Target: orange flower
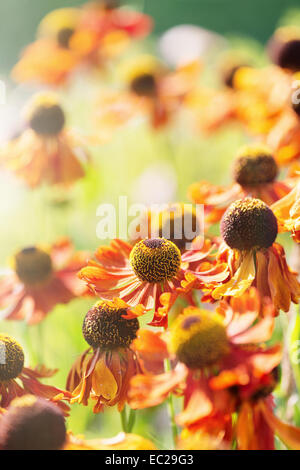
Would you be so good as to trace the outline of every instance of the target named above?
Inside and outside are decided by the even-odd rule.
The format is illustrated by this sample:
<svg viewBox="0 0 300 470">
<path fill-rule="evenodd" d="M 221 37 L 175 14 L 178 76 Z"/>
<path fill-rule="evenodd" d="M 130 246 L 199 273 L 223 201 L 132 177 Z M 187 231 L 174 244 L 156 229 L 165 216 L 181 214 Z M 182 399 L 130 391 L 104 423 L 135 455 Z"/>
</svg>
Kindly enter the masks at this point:
<svg viewBox="0 0 300 470">
<path fill-rule="evenodd" d="M 199 430 L 218 436 L 223 433 L 224 440 L 230 442 L 233 436 L 231 414 L 239 408 L 234 389 L 239 387 L 256 392 L 253 383 L 258 384 L 266 374 L 273 370 L 280 360 L 281 355 L 280 348 L 276 346 L 268 349 L 256 345 L 271 338 L 274 325 L 274 319 L 270 310 L 263 319 L 258 319 L 259 314 L 251 298 L 246 296 L 242 311 L 233 311 L 231 306 L 223 301 L 216 313 L 201 310 L 195 307 L 187 307 L 174 323 L 167 340 L 172 359 L 176 358 L 179 362 L 174 370 L 158 375 L 149 374 L 136 376 L 132 379 L 129 395 L 132 408 L 144 408 L 162 403 L 170 392 L 184 394 L 184 409 L 177 417 L 177 423 L 194 432 Z"/>
<path fill-rule="evenodd" d="M 289 185 L 283 182 L 276 181 L 278 170 L 277 165 L 271 152 L 268 148 L 258 144 L 251 145 L 242 147 L 239 151 L 233 165 L 233 172 L 234 182 L 231 186 L 227 188 L 211 185 L 209 183 L 201 181 L 190 186 L 189 191 L 189 195 L 193 202 L 200 204 L 205 204 L 206 221 L 208 225 L 219 221 L 223 214 L 230 204 L 237 200 L 248 196 L 260 199 L 270 205 L 286 195 L 291 189 Z"/>
<path fill-rule="evenodd" d="M 35 246 L 25 248 L 16 254 L 14 258 L 14 269 L 3 274 L 0 280 L 0 307 L 7 309 L 2 313 L 2 317 L 11 320 L 21 320 L 25 319 L 30 325 L 42 321 L 49 312 L 59 303 L 67 303 L 74 298 L 86 293 L 86 287 L 77 277 L 78 270 L 84 265 L 88 253 L 80 252 L 74 253 L 72 243 L 66 239 L 62 239 L 52 245 L 49 252 L 39 247 Z"/>
<path fill-rule="evenodd" d="M 12 338 L 6 335 L 0 334 L 0 408 L 7 408 L 14 398 L 29 394 L 46 399 L 56 404 L 67 415 L 70 407 L 61 400 L 70 401 L 71 395 L 70 393 L 58 388 L 40 383 L 39 379 L 52 377 L 58 370 L 48 370 L 45 366 L 40 366 L 34 369 L 28 367 L 24 367 L 24 353 L 22 347 Z"/>
<path fill-rule="evenodd" d="M 230 271 L 230 277 L 228 281 L 212 290 L 212 298 L 216 300 L 224 297 L 241 296 L 251 285 L 256 286 L 261 297 L 270 297 L 277 312 L 281 309 L 286 312 L 290 309 L 290 302 L 298 303 L 300 295 L 300 285 L 297 279 L 297 274 L 291 271 L 287 264 L 283 247 L 275 242 L 278 230 L 276 217 L 268 206 L 260 200 L 251 198 L 247 198 L 237 201 L 229 207 L 223 217 L 221 224 L 222 236 L 225 242 L 219 249 L 219 261 L 228 263 Z"/>
<path fill-rule="evenodd" d="M 300 243 L 300 209 L 299 205 L 300 199 L 299 193 L 300 187 L 298 183 L 292 191 L 284 197 L 271 206 L 271 208 L 277 218 L 279 225 L 279 231 L 287 231 L 291 232 L 293 239 L 298 243 Z"/>
<path fill-rule="evenodd" d="M 262 69 L 256 69 L 253 67 L 241 67 L 235 72 L 234 81 L 236 93 L 236 113 L 237 117 L 252 133 L 262 135 L 267 134 L 280 117 L 289 100 L 291 89 L 292 77 L 276 66 L 268 66 Z"/>
<path fill-rule="evenodd" d="M 139 329 L 137 333 L 137 337 L 132 344 L 132 348 L 138 356 L 139 361 L 141 369 L 146 373 L 150 372 L 156 374 L 164 372 L 164 360 L 169 356 L 166 344 L 162 332 L 154 331 L 147 329 Z"/>
<path fill-rule="evenodd" d="M 153 27 L 153 21 L 149 16 L 128 8 L 118 8 L 118 2 L 110 0 L 111 1 L 95 2 L 91 2 L 84 5 L 81 20 L 81 27 L 96 33 L 97 37 L 100 37 L 106 34 L 110 31 L 124 31 L 129 37 L 136 38 L 142 38 L 148 35 L 151 31 Z"/>
<path fill-rule="evenodd" d="M 70 47 L 70 41 L 79 23 L 81 13 L 80 9 L 72 8 L 62 8 L 53 11 L 44 17 L 38 28 L 38 39 L 34 42 L 25 48 L 19 61 L 12 70 L 12 78 L 18 82 L 36 82 L 49 85 L 57 85 L 64 83 L 74 69 L 80 63 L 80 57 Z"/>
<path fill-rule="evenodd" d="M 291 177 L 297 176 L 299 169 L 300 146 L 299 142 L 300 136 L 300 123 L 298 114 L 300 109 L 295 108 L 294 110 L 288 109 L 283 113 L 277 123 L 271 129 L 267 137 L 267 142 L 270 147 L 273 148 L 276 160 L 280 166 L 287 166 Z"/>
<path fill-rule="evenodd" d="M 45 183 L 52 184 L 60 184 L 68 186 L 78 179 L 84 176 L 84 171 L 80 156 L 86 158 L 84 152 L 79 148 L 70 132 L 65 129 L 65 114 L 54 95 L 48 94 L 38 94 L 33 99 L 27 111 L 27 121 L 29 128 L 16 138 L 10 141 L 1 149 L 0 158 L 4 165 L 27 183 L 27 185 L 33 188 Z"/>
<path fill-rule="evenodd" d="M 25 395 L 20 398 L 14 399 L 6 412 L 0 419 L 0 450 L 60 450 L 64 446 L 66 438 L 66 428 L 64 418 L 62 412 L 52 403 L 41 398 L 31 395 Z"/>
<path fill-rule="evenodd" d="M 67 389 L 72 392 L 73 397 L 71 403 L 81 403 L 86 406 L 90 398 L 96 401 L 93 409 L 94 413 L 102 412 L 104 407 L 118 405 L 118 411 L 122 410 L 127 400 L 127 396 L 130 379 L 139 372 L 140 368 L 136 354 L 131 347 L 131 343 L 135 339 L 139 326 L 137 318 L 128 320 L 124 317 L 130 313 L 130 307 L 120 299 L 116 299 L 112 302 L 104 301 L 97 302 L 88 312 L 83 323 L 83 334 L 85 339 L 90 346 L 76 361 L 72 367 L 67 380 Z"/>
<path fill-rule="evenodd" d="M 90 67 L 98 67 L 122 52 L 129 42 L 130 38 L 138 38 L 146 35 L 152 30 L 152 22 L 150 17 L 134 11 L 112 8 L 107 5 L 96 3 L 89 3 L 81 9 L 77 8 L 63 8 L 55 10 L 46 15 L 40 24 L 38 30 L 38 39 L 26 48 L 21 58 L 12 71 L 13 78 L 19 82 L 31 81 L 51 85 L 59 85 L 65 83 L 72 73 L 81 66 Z"/>
<path fill-rule="evenodd" d="M 113 129 L 122 125 L 139 115 L 146 116 L 154 129 L 160 129 L 168 124 L 173 118 L 184 103 L 188 95 L 194 86 L 199 72 L 199 62 L 194 62 L 180 67 L 173 72 L 168 71 L 153 57 L 148 55 L 144 55 L 127 62 L 120 70 L 121 77 L 126 86 L 126 90 L 115 92 L 109 94 L 105 91 L 104 96 L 99 98 L 97 105 L 96 115 L 97 125 L 100 129 L 104 126 Z"/>
<path fill-rule="evenodd" d="M 235 95 L 232 90 L 228 89 L 224 90 L 219 90 L 200 87 L 202 88 L 191 90 L 186 99 L 186 107 L 191 113 L 196 122 L 197 129 L 207 134 L 214 132 L 224 125 L 236 118 L 235 101 Z"/>
<path fill-rule="evenodd" d="M 90 260 L 88 266 L 80 270 L 79 277 L 86 281 L 91 290 L 101 298 L 110 300 L 118 296 L 131 306 L 143 305 L 146 310 L 155 309 L 155 314 L 151 324 L 158 326 L 167 326 L 167 317 L 164 307 L 159 312 L 159 308 L 163 306 L 160 301 L 161 294 L 166 293 L 170 294 L 168 301 L 174 302 L 179 294 L 186 295 L 194 288 L 209 284 L 214 285 L 226 279 L 228 275 L 226 264 L 216 265 L 211 254 L 213 247 L 209 241 L 205 241 L 203 247 L 199 245 L 199 240 L 195 239 L 191 249 L 182 254 L 175 244 L 163 238 L 141 240 L 133 247 L 129 244 L 120 240 L 115 240 L 108 246 L 99 247 L 96 253 L 96 261 Z"/>
</svg>

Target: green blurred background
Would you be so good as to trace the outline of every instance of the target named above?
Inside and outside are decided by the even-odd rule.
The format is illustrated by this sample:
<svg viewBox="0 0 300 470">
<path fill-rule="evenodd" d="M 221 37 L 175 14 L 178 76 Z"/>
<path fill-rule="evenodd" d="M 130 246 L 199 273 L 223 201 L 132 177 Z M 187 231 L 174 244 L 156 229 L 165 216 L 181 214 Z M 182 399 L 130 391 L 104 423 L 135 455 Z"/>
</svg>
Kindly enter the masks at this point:
<svg viewBox="0 0 300 470">
<path fill-rule="evenodd" d="M 125 126 L 105 145 L 90 149 L 93 164 L 88 168 L 86 177 L 69 192 L 67 204 L 57 205 L 60 195 L 47 188 L 30 191 L 12 176 L 0 174 L 0 218 L 2 226 L 0 233 L 0 255 L 1 267 L 6 265 L 10 256 L 19 248 L 41 242 L 50 242 L 62 235 L 71 237 L 77 248 L 93 250 L 101 243 L 96 236 L 96 210 L 99 204 L 109 202 L 117 204 L 119 195 L 128 195 L 131 202 L 139 200 L 150 177 L 152 189 L 166 190 L 166 199 L 187 201 L 187 187 L 196 180 L 206 179 L 216 183 L 229 183 L 232 158 L 239 146 L 250 139 L 240 126 L 230 124 L 210 137 L 194 134 L 184 126 L 162 132 L 154 132 L 143 122 L 138 126 Z M 266 61 L 263 46 L 289 8 L 299 6 L 299 0 L 143 0 L 130 2 L 153 16 L 156 24 L 155 32 L 159 33 L 174 25 L 187 23 L 200 25 L 235 39 L 232 43 L 252 57 L 256 61 L 262 63 Z M 67 373 L 76 357 L 85 350 L 87 346 L 81 335 L 82 320 L 92 301 L 76 300 L 65 306 L 58 306 L 41 325 L 28 328 L 21 322 L 16 323 L 0 322 L 0 331 L 7 332 L 17 338 L 25 348 L 27 363 L 34 365 L 42 360 L 48 367 L 59 368 L 59 372 L 52 382 L 56 385 L 64 386 Z M 36 28 L 42 17 L 49 11 L 56 8 L 83 4 L 82 0 L 0 0 L 0 75 L 7 75 L 23 47 L 34 39 Z M 108 83 L 83 81 L 61 96 L 68 118 L 68 125 L 88 131 L 92 100 L 97 96 L 97 90 Z M 94 416 L 90 408 L 74 405 L 68 427 L 76 433 L 83 433 L 87 436 L 98 436 L 111 437 L 120 431 L 119 417 L 113 409 L 103 415 Z M 153 440 L 161 448 L 170 448 L 171 437 L 165 406 L 156 409 L 139 412 L 135 431 Z M 16 121 L 24 98 L 23 94 L 16 107 L 7 110 L 12 113 L 9 120 Z M 0 113 L 1 125 L 9 118 L 5 113 Z"/>
<path fill-rule="evenodd" d="M 244 36 L 249 36 L 263 42 L 269 38 L 278 22 L 287 9 L 299 6 L 299 0 L 170 0 L 129 0 L 126 4 L 133 4 L 154 17 L 155 23 L 155 31 L 159 33 L 174 25 L 187 23 L 196 24 L 223 34 L 240 34 Z M 34 38 L 36 27 L 43 16 L 49 11 L 56 8 L 68 6 L 80 5 L 84 2 L 80 0 L 0 0 L 0 72 L 6 70 L 14 64 L 21 49 Z"/>
</svg>

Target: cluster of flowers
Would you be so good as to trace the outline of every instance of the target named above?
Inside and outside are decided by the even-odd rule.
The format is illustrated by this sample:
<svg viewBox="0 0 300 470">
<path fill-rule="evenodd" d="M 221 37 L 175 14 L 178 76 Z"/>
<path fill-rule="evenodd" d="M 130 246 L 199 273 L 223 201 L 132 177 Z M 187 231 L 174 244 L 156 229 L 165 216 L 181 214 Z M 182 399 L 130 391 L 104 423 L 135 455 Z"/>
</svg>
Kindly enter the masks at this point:
<svg viewBox="0 0 300 470">
<path fill-rule="evenodd" d="M 276 241 L 278 232 L 290 232 L 296 244 L 300 242 L 298 179 L 300 148 L 299 106 L 292 100 L 293 84 L 300 69 L 300 30 L 281 29 L 275 33 L 268 46 L 273 65 L 260 69 L 240 64 L 228 65 L 221 90 L 197 89 L 198 62 L 170 71 L 151 56 L 141 56 L 127 71 L 127 84 L 123 90 L 106 95 L 101 101 L 100 122 L 109 121 L 112 127 L 119 126 L 138 113 L 146 113 L 154 130 L 167 125 L 183 106 L 191 110 L 203 132 L 212 133 L 231 119 L 242 123 L 252 139 L 248 146 L 241 148 L 233 163 L 233 184 L 228 188 L 201 181 L 190 186 L 189 195 L 193 202 L 205 204 L 205 237 L 199 234 L 187 248 L 186 239 L 175 237 L 174 227 L 181 205 L 175 204 L 163 211 L 159 220 L 173 222 L 170 236 L 123 241 L 116 238 L 107 246 L 101 246 L 87 263 L 88 253 L 75 252 L 69 239 L 58 240 L 50 249 L 43 246 L 26 247 L 15 255 L 13 269 L 2 277 L 0 283 L 0 305 L 7 320 L 25 320 L 30 324 L 41 322 L 55 305 L 83 295 L 95 296 L 97 301 L 84 318 L 82 333 L 89 346 L 75 362 L 69 373 L 65 390 L 41 383 L 40 379 L 52 377 L 55 372 L 42 366 L 34 369 L 24 366 L 23 348 L 11 337 L 0 334 L 0 420 L 0 448 L 97 449 L 155 449 L 154 443 L 131 433 L 134 414 L 126 415 L 126 403 L 133 410 L 156 406 L 176 396 L 183 397 L 180 413 L 170 413 L 177 447 L 183 449 L 273 449 L 276 434 L 288 448 L 300 449 L 300 429 L 279 419 L 274 412 L 273 392 L 279 381 L 282 356 L 282 345 L 271 342 L 276 318 L 281 311 L 286 312 L 300 300 L 299 275 L 288 266 L 283 246 Z M 58 86 L 67 84 L 77 72 L 90 74 L 111 66 L 130 41 L 148 35 L 153 21 L 145 15 L 119 8 L 116 1 L 102 0 L 80 8 L 54 11 L 42 21 L 36 41 L 25 50 L 13 73 L 14 79 Z M 42 183 L 68 185 L 84 175 L 84 168 L 75 151 L 74 137 L 65 130 L 65 117 L 62 107 L 51 94 L 35 97 L 27 110 L 25 131 L 10 140 L 1 152 L 1 162 L 34 188 Z M 67 432 L 64 419 L 73 403 L 86 404 L 94 402 L 94 414 L 116 405 L 121 414 L 125 433 L 113 439 L 86 441 Z M 152 311 L 149 327 L 139 328 L 139 318 Z M 220 236 L 212 236 L 210 226 L 220 223 Z M 281 169 L 285 177 L 278 180 Z M 160 225 L 158 235 L 164 233 Z"/>
</svg>

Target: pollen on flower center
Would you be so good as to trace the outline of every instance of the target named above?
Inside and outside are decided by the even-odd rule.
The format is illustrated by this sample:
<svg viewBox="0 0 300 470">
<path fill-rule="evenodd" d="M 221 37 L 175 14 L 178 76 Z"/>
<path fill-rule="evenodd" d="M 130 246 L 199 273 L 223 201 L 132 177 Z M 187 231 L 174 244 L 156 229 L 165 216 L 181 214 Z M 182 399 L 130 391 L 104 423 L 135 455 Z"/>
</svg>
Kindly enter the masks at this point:
<svg viewBox="0 0 300 470">
<path fill-rule="evenodd" d="M 15 270 L 19 278 L 24 284 L 29 285 L 34 285 L 38 284 L 43 283 L 49 279 L 51 275 L 52 271 L 52 261 L 50 255 L 46 252 L 38 248 L 33 246 L 34 247 L 29 247 L 22 250 L 15 255 Z"/>
<path fill-rule="evenodd" d="M 130 256 L 130 263 L 135 273 L 139 279 L 152 283 L 160 282 L 170 280 L 174 278 L 178 272 L 181 262 L 181 257 L 180 252 L 176 245 L 170 241 L 163 238 L 156 238 L 154 239 L 146 239 L 137 243 L 132 250 Z"/>
<path fill-rule="evenodd" d="M 188 309 L 176 319 L 171 329 L 170 345 L 169 345 L 171 352 L 175 354 L 178 360 L 193 369 L 198 369 L 210 366 L 217 363 L 228 351 L 228 339 L 222 317 L 215 313 L 192 307 Z"/>
<path fill-rule="evenodd" d="M 50 402 L 32 395 L 26 395 L 13 400 L 8 410 L 1 419 L 0 442 L 0 448 L 4 450 L 60 450 L 63 446 L 66 439 L 66 428 L 63 414 L 57 406 Z"/>
<path fill-rule="evenodd" d="M 246 250 L 268 248 L 274 243 L 278 232 L 277 220 L 271 209 L 265 203 L 258 199 L 250 198 L 244 198 L 236 201 L 229 206 L 222 219 L 221 224 L 221 233 L 224 240 L 229 247 L 242 251 Z"/>
<path fill-rule="evenodd" d="M 91 308 L 86 315 L 83 324 L 83 335 L 88 344 L 94 348 L 99 348 L 106 350 L 110 350 L 129 347 L 132 342 L 136 337 L 136 333 L 139 328 L 139 324 L 137 319 L 127 319 L 122 317 L 126 314 L 126 309 L 122 309 L 114 307 L 103 301 L 100 301 Z"/>
<path fill-rule="evenodd" d="M 0 333 L 0 382 L 4 382 L 9 380 L 14 379 L 20 374 L 23 368 L 24 364 L 24 353 L 22 347 L 14 339 L 9 336 Z"/>
<path fill-rule="evenodd" d="M 273 182 L 276 178 L 278 173 L 278 166 L 270 150 L 267 148 L 260 145 L 255 145 L 251 146 L 246 146 L 241 149 L 234 163 L 233 170 L 233 174 L 234 180 L 242 186 L 247 186 L 254 187 L 259 185 Z"/>
<path fill-rule="evenodd" d="M 74 29 L 72 28 L 67 27 L 59 30 L 57 34 L 57 41 L 60 46 L 67 49 L 68 47 L 69 49 L 70 41 L 70 40 L 74 33 Z"/>
<path fill-rule="evenodd" d="M 156 80 L 154 75 L 150 73 L 145 73 L 143 74 L 138 76 L 132 79 L 130 86 L 131 90 L 137 95 L 140 96 L 153 97 L 156 93 Z"/>
<path fill-rule="evenodd" d="M 31 106 L 30 110 L 28 114 L 28 121 L 29 125 L 38 135 L 47 136 L 55 136 L 59 134 L 63 129 L 65 124 L 65 115 L 63 110 L 59 104 L 51 97 L 46 96 L 36 100 Z"/>
</svg>

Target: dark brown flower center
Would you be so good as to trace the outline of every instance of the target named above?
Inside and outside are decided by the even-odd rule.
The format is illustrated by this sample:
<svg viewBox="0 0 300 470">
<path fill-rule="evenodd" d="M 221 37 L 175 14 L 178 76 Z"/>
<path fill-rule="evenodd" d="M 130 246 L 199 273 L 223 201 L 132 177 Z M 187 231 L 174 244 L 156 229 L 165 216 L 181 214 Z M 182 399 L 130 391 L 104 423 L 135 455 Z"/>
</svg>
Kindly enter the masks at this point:
<svg viewBox="0 0 300 470">
<path fill-rule="evenodd" d="M 0 334 L 0 382 L 4 382 L 9 380 L 14 379 L 20 374 L 23 368 L 24 364 L 24 353 L 22 347 L 12 338 L 6 335 Z"/>
<path fill-rule="evenodd" d="M 0 440 L 0 449 L 7 450 L 60 450 L 64 445 L 66 438 L 66 428 L 64 418 L 61 412 L 57 406 L 50 402 L 32 395 L 26 395 L 14 400 L 8 410 L 1 419 Z"/>
<path fill-rule="evenodd" d="M 57 32 L 57 41 L 60 46 L 64 48 L 68 49 L 70 44 L 70 41 L 75 31 L 73 28 L 71 28 L 65 27 L 67 28 L 63 28 Z"/>
<path fill-rule="evenodd" d="M 158 219 L 159 230 L 158 231 L 159 237 L 163 237 L 171 241 L 181 250 L 186 248 L 187 244 L 191 243 L 196 236 L 200 235 L 201 227 L 197 217 L 196 211 L 192 209 L 187 209 L 184 204 L 174 204 L 167 209 L 161 212 Z"/>
<path fill-rule="evenodd" d="M 254 187 L 259 185 L 273 182 L 276 178 L 278 173 L 278 167 L 272 154 L 268 149 L 258 146 L 251 146 L 243 148 L 234 162 L 233 171 L 234 180 L 242 186 Z"/>
<path fill-rule="evenodd" d="M 178 272 L 181 262 L 181 257 L 180 252 L 176 245 L 170 241 L 163 238 L 157 238 L 153 239 L 146 239 L 137 243 L 132 250 L 130 256 L 130 263 L 135 273 L 139 279 L 152 283 L 160 282 L 173 279 Z"/>
<path fill-rule="evenodd" d="M 288 69 L 295 72 L 300 70 L 300 38 L 296 38 L 288 40 L 284 40 L 280 38 L 275 38 L 269 43 L 269 51 L 272 61 L 277 65 L 282 68 Z"/>
<path fill-rule="evenodd" d="M 156 94 L 156 81 L 155 76 L 149 73 L 145 73 L 134 78 L 131 82 L 130 87 L 133 92 L 137 95 L 139 96 L 152 97 Z"/>
<path fill-rule="evenodd" d="M 38 134 L 44 136 L 54 136 L 59 134 L 63 130 L 65 123 L 65 115 L 60 105 L 56 104 L 49 105 L 38 105 L 33 111 L 29 119 L 29 126 Z"/>
<path fill-rule="evenodd" d="M 15 270 L 19 278 L 24 284 L 32 286 L 38 284 L 43 283 L 48 280 L 51 276 L 52 272 L 52 261 L 50 255 L 46 252 L 36 247 L 29 247 L 24 249 L 15 255 Z"/>
<path fill-rule="evenodd" d="M 128 348 L 132 342 L 136 337 L 137 330 L 139 329 L 139 324 L 137 319 L 127 319 L 123 317 L 126 313 L 126 309 L 116 308 L 103 301 L 100 301 L 89 310 L 84 319 L 82 331 L 83 331 L 83 335 L 88 344 L 94 348 L 100 348 L 104 350 L 112 350 L 120 348 Z"/>
<path fill-rule="evenodd" d="M 224 240 L 229 247 L 242 251 L 246 250 L 267 248 L 271 246 L 275 240 L 278 232 L 277 220 L 271 209 L 265 203 L 258 199 L 250 198 L 247 198 L 238 200 L 229 206 L 222 219 L 221 224 L 221 233 Z"/>
</svg>

